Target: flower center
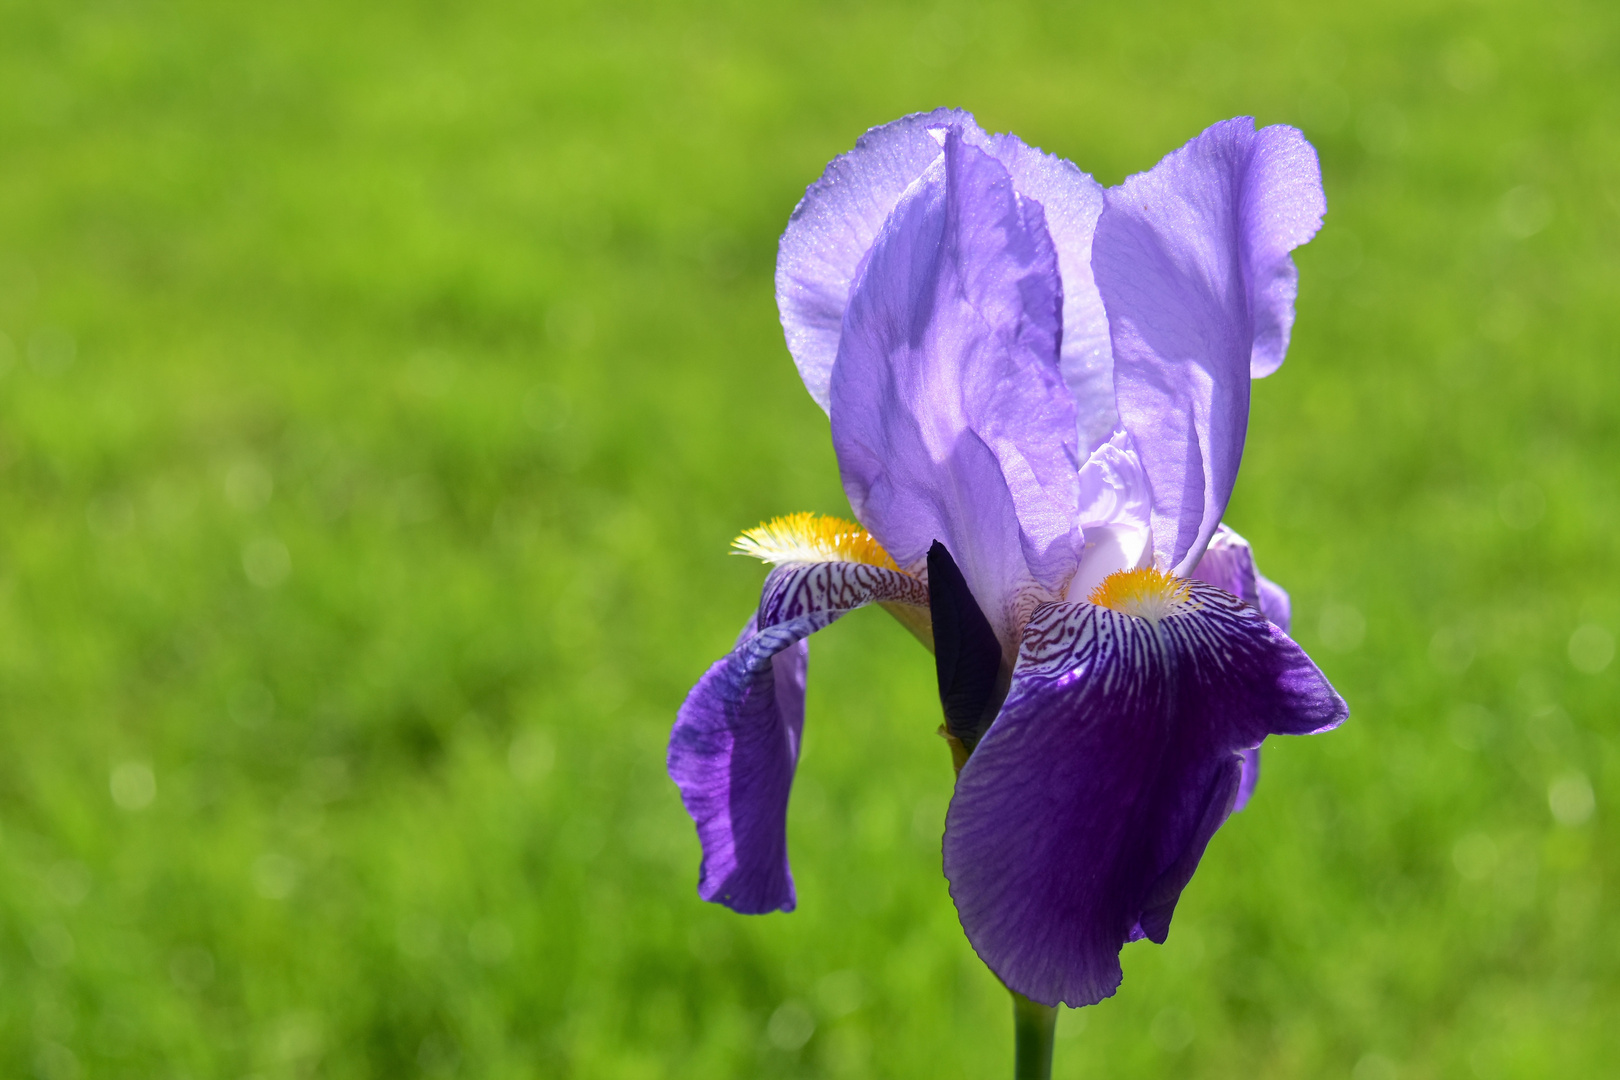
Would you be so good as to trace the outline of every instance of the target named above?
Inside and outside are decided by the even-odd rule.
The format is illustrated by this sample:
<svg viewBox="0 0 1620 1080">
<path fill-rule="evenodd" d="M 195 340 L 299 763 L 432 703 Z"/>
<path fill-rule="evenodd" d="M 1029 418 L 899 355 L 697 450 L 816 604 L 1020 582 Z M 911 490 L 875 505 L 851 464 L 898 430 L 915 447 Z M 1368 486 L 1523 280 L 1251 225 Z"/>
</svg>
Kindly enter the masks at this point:
<svg viewBox="0 0 1620 1080">
<path fill-rule="evenodd" d="M 837 561 L 861 563 L 898 571 L 898 566 L 872 535 L 856 524 L 839 518 L 811 513 L 801 512 L 775 518 L 743 533 L 731 543 L 736 553 L 752 556 L 773 565 Z"/>
<path fill-rule="evenodd" d="M 1168 616 L 1178 614 L 1185 609 L 1190 599 L 1190 589 L 1185 580 L 1150 567 L 1139 569 L 1118 571 L 1108 576 L 1090 594 L 1088 602 L 1156 623 Z"/>
</svg>

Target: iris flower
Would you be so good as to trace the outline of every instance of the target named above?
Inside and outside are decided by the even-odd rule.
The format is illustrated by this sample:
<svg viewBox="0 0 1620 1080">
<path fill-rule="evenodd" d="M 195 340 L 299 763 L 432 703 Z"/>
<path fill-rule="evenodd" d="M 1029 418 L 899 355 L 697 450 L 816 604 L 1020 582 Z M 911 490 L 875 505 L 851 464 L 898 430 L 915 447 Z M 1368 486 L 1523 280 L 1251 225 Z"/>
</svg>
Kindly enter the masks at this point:
<svg viewBox="0 0 1620 1080">
<path fill-rule="evenodd" d="M 986 135 L 966 112 L 939 109 L 872 129 L 807 189 L 780 242 L 776 292 L 788 345 L 811 397 L 827 411 L 844 489 L 860 525 L 802 513 L 745 532 L 737 547 L 772 564 L 759 604 L 731 651 L 704 674 L 678 712 L 667 763 L 701 839 L 700 896 L 748 914 L 795 907 L 784 825 L 803 726 L 808 636 L 861 605 L 880 603 L 934 650 L 947 736 L 959 771 L 943 832 L 943 869 L 970 944 L 1009 988 L 1038 1003 L 1083 1006 L 1113 994 L 1121 979 L 1118 951 L 1131 939 L 1165 940 L 1174 908 L 1215 830 L 1248 797 L 1266 736 L 1323 732 L 1348 716 L 1345 703 L 1288 633 L 1287 594 L 1258 574 L 1249 544 L 1221 523 L 1245 441 L 1251 382 L 1283 363 L 1298 280 L 1289 252 L 1315 235 L 1326 209 L 1315 152 L 1299 131 L 1240 118 L 1214 125 L 1151 169 L 1107 190 L 1070 163 L 1006 135 Z"/>
</svg>

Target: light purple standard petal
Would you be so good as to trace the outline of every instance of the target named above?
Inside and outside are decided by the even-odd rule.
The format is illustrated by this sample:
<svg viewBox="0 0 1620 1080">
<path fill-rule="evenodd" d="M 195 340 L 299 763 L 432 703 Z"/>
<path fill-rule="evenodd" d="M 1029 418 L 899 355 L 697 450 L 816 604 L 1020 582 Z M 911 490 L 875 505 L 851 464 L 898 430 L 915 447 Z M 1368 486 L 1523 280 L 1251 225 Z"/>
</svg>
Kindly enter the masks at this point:
<svg viewBox="0 0 1620 1080">
<path fill-rule="evenodd" d="M 1094 230 L 1104 204 L 1103 187 L 1071 162 L 1029 146 L 1012 134 L 989 135 L 981 145 L 1009 170 L 1016 192 L 1041 204 L 1058 259 L 1063 295 L 1060 368 L 1076 405 L 1079 458 L 1083 460 L 1109 439 L 1118 425 L 1107 315 L 1093 278 L 1091 260 Z M 965 134 L 966 141 L 976 142 L 970 133 Z"/>
<path fill-rule="evenodd" d="M 1288 252 L 1315 235 L 1326 209 L 1315 151 L 1297 129 L 1278 125 L 1255 131 L 1251 118 L 1240 118 L 1215 125 L 1155 166 L 1109 191 L 1093 244 L 1093 271 L 1110 320 L 1117 401 L 1122 421 L 1135 440 L 1154 489 L 1153 527 L 1156 562 L 1181 575 L 1197 563 L 1226 506 L 1236 475 L 1246 433 L 1250 378 L 1271 373 L 1283 360 L 1292 323 L 1297 273 Z"/>
<path fill-rule="evenodd" d="M 1064 292 L 1061 361 L 1063 375 L 1077 403 L 1079 435 L 1082 457 L 1107 438 L 1117 423 L 1107 320 L 1090 266 L 1093 231 L 1104 202 L 1101 185 L 1070 162 L 1028 146 L 1011 134 L 986 135 L 967 112 L 951 108 L 910 115 L 865 132 L 851 151 L 834 159 L 796 207 L 780 242 L 776 275 L 777 302 L 788 346 L 811 397 L 826 410 L 830 407 L 829 386 L 851 284 L 887 217 L 911 183 L 941 154 L 941 130 L 954 126 L 966 142 L 995 156 L 1009 170 L 1016 190 L 1041 204 L 1057 251 Z"/>
<path fill-rule="evenodd" d="M 882 602 L 928 606 L 927 586 L 913 577 L 865 564 L 832 562 L 783 566 L 768 575 L 757 615 L 749 621 L 735 648 L 706 672 L 682 704 L 669 743 L 667 769 L 696 825 L 703 851 L 698 894 L 747 915 L 794 908 L 796 899 L 786 851 L 786 810 L 802 732 L 808 635 L 865 603 Z"/>
<path fill-rule="evenodd" d="M 1240 787 L 1241 755 L 1269 734 L 1303 734 L 1335 726 L 1348 714 L 1343 702 L 1300 649 L 1257 611 L 1224 592 L 1195 582 L 1183 611 L 1155 623 L 1087 604 L 1054 604 L 1038 610 L 1026 633 L 1009 696 L 1001 713 L 962 770 L 946 821 L 945 869 L 964 929 L 978 954 L 1010 988 L 1045 1004 L 1088 1005 L 1114 993 L 1121 976 L 1117 952 L 1134 934 L 1164 941 L 1173 909 L 1213 833 L 1229 812 Z"/>
<path fill-rule="evenodd" d="M 825 410 L 830 408 L 829 385 L 850 288 L 860 265 L 900 196 L 940 153 L 940 142 L 930 131 L 952 125 L 978 131 L 970 115 L 959 110 L 941 109 L 913 114 L 866 132 L 849 152 L 834 159 L 796 207 L 780 242 L 776 274 L 777 302 L 787 344 L 811 397 Z"/>
<path fill-rule="evenodd" d="M 1015 628 L 1042 594 L 1055 595 L 1073 573 L 1079 548 L 1075 411 L 1058 366 L 1062 296 L 1055 255 L 1039 204 L 1016 195 L 1005 166 L 948 131 L 943 153 L 909 189 L 887 221 L 851 294 L 831 386 L 832 435 L 847 495 L 861 522 L 903 567 L 919 566 L 936 539 L 946 545 L 1010 657 L 1015 649 Z"/>
</svg>

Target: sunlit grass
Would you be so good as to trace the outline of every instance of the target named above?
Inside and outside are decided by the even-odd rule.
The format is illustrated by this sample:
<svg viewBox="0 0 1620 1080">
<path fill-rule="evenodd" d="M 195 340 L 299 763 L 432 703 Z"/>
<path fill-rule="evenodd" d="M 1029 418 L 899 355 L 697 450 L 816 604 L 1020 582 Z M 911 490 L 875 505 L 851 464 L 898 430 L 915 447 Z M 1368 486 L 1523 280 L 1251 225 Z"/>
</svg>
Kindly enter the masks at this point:
<svg viewBox="0 0 1620 1080">
<path fill-rule="evenodd" d="M 1229 114 L 1300 123 L 1321 150 L 1330 211 L 1322 238 L 1302 251 L 1299 318 L 1289 363 L 1257 388 L 1246 461 L 1229 519 L 1294 597 L 1297 634 L 1352 704 L 1342 732 L 1269 746 L 1258 796 L 1216 838 L 1163 946 L 1130 945 L 1121 995 L 1060 1021 L 1058 1076 L 1595 1076 L 1620 1057 L 1616 810 L 1617 448 L 1617 15 L 1597 4 L 1152 5 L 1111 11 L 1068 6 L 105 4 L 9 4 L 0 11 L 0 915 L 0 1073 L 19 1076 L 981 1076 L 1007 1073 L 1012 1031 L 1006 997 L 962 939 L 939 869 L 939 830 L 951 781 L 927 653 L 881 611 L 856 614 L 814 640 L 805 753 L 790 828 L 800 910 L 747 920 L 696 900 L 697 842 L 663 771 L 663 742 L 680 697 L 747 618 L 763 569 L 726 553 L 739 529 L 796 510 L 847 516 L 822 416 L 796 381 L 770 292 L 775 240 L 802 188 L 866 126 L 936 104 L 959 104 L 1116 182 Z"/>
</svg>

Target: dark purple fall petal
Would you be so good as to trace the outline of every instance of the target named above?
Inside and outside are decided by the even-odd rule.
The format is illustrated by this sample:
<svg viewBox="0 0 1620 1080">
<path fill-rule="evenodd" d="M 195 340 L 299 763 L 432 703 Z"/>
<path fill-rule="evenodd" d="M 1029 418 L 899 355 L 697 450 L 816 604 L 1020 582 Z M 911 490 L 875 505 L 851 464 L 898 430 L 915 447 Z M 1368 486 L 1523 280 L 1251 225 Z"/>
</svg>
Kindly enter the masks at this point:
<svg viewBox="0 0 1620 1080">
<path fill-rule="evenodd" d="M 1256 583 L 1259 607 L 1262 613 L 1285 633 L 1290 632 L 1291 620 L 1291 603 L 1289 595 L 1285 589 L 1256 571 Z M 1242 778 L 1234 811 L 1244 809 L 1257 786 L 1260 773 L 1261 748 L 1257 747 L 1245 752 Z"/>
<path fill-rule="evenodd" d="M 1215 586 L 1231 594 L 1258 609 L 1260 600 L 1257 574 L 1251 546 L 1238 534 L 1223 524 L 1215 532 L 1197 564 L 1188 576 Z"/>
<path fill-rule="evenodd" d="M 749 622 L 734 649 L 706 672 L 682 704 L 671 737 L 666 765 L 698 830 L 703 851 L 698 894 L 745 914 L 794 909 L 795 894 L 786 851 L 786 810 L 802 732 L 809 635 L 865 603 L 886 602 L 928 606 L 927 587 L 915 578 L 876 566 L 842 562 L 781 566 L 767 577 L 758 613 Z"/>
<path fill-rule="evenodd" d="M 1240 780 L 1236 797 L 1232 809 L 1232 814 L 1240 811 L 1246 807 L 1256 789 L 1260 775 L 1261 747 L 1255 747 L 1242 751 Z"/>
<path fill-rule="evenodd" d="M 1120 981 L 1119 948 L 1136 933 L 1162 943 L 1175 905 L 1214 831 L 1230 812 L 1241 783 L 1241 755 L 1270 734 L 1307 734 L 1335 726 L 1347 716 L 1346 706 L 1304 652 L 1258 612 L 1222 590 L 1192 582 L 1190 610 L 1153 623 L 1088 604 L 1053 604 L 1038 610 L 1029 625 L 1004 709 L 962 770 L 948 815 L 944 846 L 945 869 L 964 929 L 978 954 L 1010 988 L 1045 1004 L 1088 1005 L 1112 994 Z"/>
<path fill-rule="evenodd" d="M 945 135 L 944 152 L 912 185 L 889 217 L 851 293 L 831 383 L 831 429 L 846 492 L 859 519 L 903 568 L 920 565 L 935 539 L 946 544 L 1010 658 L 1016 647 L 1016 628 L 1040 591 L 1056 595 L 1074 571 L 1079 549 L 1075 410 L 1058 365 L 1062 298 L 1055 254 L 1039 204 L 1016 195 L 1006 167 L 950 130 Z"/>
<path fill-rule="evenodd" d="M 1188 576 L 1222 588 L 1255 607 L 1286 633 L 1290 628 L 1291 605 L 1287 591 L 1259 573 L 1249 542 L 1223 523 L 1217 528 L 1199 562 Z"/>
<path fill-rule="evenodd" d="M 1291 620 L 1291 602 L 1288 592 L 1279 585 L 1257 572 L 1256 576 L 1260 609 L 1267 618 L 1286 632 L 1290 632 Z"/>
<path fill-rule="evenodd" d="M 1287 592 L 1257 572 L 1251 546 L 1238 534 L 1222 523 L 1215 533 L 1191 576 L 1231 593 L 1257 609 L 1286 633 L 1289 629 L 1290 604 Z M 1246 807 L 1258 783 L 1260 768 L 1260 747 L 1244 751 L 1240 783 L 1233 813 Z"/>
<path fill-rule="evenodd" d="M 1270 374 L 1283 360 L 1291 327 L 1298 276 L 1288 252 L 1313 237 L 1326 210 L 1316 153 L 1297 129 L 1278 125 L 1256 131 L 1250 118 L 1217 123 L 1151 169 L 1109 190 L 1093 243 L 1092 269 L 1110 321 L 1117 403 L 1124 425 L 1134 438 L 1154 491 L 1153 530 L 1157 562 L 1183 576 L 1197 563 L 1225 508 L 1237 472 L 1246 430 L 1251 378 Z"/>
</svg>

